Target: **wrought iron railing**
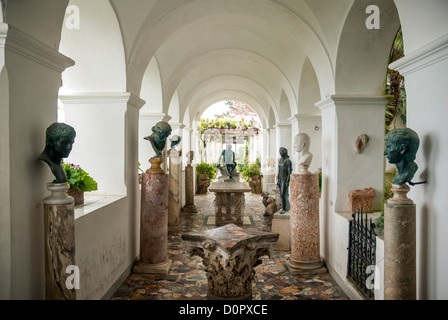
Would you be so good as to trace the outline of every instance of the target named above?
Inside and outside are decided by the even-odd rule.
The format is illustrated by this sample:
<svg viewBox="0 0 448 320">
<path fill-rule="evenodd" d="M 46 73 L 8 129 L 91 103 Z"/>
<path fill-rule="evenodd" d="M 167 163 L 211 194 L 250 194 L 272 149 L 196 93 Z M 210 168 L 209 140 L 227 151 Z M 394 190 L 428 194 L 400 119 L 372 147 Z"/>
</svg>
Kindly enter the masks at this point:
<svg viewBox="0 0 448 320">
<path fill-rule="evenodd" d="M 361 211 L 352 214 L 352 219 L 349 226 L 348 262 L 347 277 L 360 293 L 367 299 L 374 299 L 374 289 L 367 283 L 372 283 L 374 276 L 368 271 L 370 270 L 369 266 L 374 266 L 376 262 L 376 238 L 375 225 L 369 217 Z"/>
</svg>

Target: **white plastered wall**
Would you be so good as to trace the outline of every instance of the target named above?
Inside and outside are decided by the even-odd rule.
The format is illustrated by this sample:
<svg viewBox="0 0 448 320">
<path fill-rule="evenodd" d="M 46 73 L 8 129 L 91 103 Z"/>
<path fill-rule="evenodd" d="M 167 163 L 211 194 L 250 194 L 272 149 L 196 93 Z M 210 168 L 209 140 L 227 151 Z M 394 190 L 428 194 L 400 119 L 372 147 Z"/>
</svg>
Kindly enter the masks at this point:
<svg viewBox="0 0 448 320">
<path fill-rule="evenodd" d="M 448 132 L 446 121 L 448 117 L 448 93 L 446 89 L 448 85 L 448 23 L 446 16 L 448 9 L 448 2 L 435 0 L 422 2 L 413 0 L 409 1 L 395 0 L 400 16 L 404 41 L 405 57 L 390 66 L 405 76 L 407 97 L 407 126 L 417 132 L 420 138 L 420 145 L 417 155 L 416 162 L 419 168 L 414 177 L 414 181 L 427 181 L 427 184 L 412 186 L 408 196 L 416 203 L 417 221 L 417 298 L 435 300 L 448 299 L 448 276 L 445 269 L 448 264 L 448 257 L 446 251 L 448 220 L 446 209 L 448 205 L 446 194 L 448 187 L 448 152 L 445 142 Z"/>
</svg>

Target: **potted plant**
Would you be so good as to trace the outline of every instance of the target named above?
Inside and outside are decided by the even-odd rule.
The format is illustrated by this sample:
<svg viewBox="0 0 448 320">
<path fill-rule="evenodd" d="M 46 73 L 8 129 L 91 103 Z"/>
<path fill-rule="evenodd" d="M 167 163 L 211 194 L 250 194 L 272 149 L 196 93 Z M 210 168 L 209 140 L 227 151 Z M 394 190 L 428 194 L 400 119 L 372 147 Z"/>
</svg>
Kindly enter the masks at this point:
<svg viewBox="0 0 448 320">
<path fill-rule="evenodd" d="M 252 193 L 259 194 L 263 193 L 262 192 L 262 184 L 261 180 L 263 176 L 261 172 L 261 167 L 260 163 L 257 158 L 256 163 L 250 164 L 246 166 L 242 167 L 242 172 L 241 170 L 242 175 L 249 184 Z"/>
<path fill-rule="evenodd" d="M 199 195 L 200 194 L 206 194 L 211 181 L 215 176 L 217 171 L 216 167 L 210 164 L 204 162 L 200 162 L 202 163 L 196 165 L 197 187 Z"/>
<path fill-rule="evenodd" d="M 78 165 L 70 163 L 65 163 L 63 164 L 67 177 L 67 181 L 71 188 L 67 191 L 68 195 L 72 196 L 75 201 L 75 205 L 82 204 L 84 201 L 84 192 L 88 192 L 97 190 L 97 182 L 85 171 Z"/>
</svg>

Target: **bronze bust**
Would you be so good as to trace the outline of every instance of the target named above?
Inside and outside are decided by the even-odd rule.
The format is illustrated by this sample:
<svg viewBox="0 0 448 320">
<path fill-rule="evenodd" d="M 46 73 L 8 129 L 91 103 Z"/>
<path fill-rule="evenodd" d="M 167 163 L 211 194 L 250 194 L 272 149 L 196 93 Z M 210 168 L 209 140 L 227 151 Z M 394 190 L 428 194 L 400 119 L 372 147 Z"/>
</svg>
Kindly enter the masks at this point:
<svg viewBox="0 0 448 320">
<path fill-rule="evenodd" d="M 160 158 L 162 157 L 162 153 L 164 149 L 166 144 L 166 140 L 171 133 L 172 129 L 170 125 L 167 122 L 161 121 L 156 124 L 156 125 L 152 127 L 152 134 L 149 136 L 144 137 L 144 139 L 149 141 L 150 142 L 152 147 L 156 154 L 156 157 Z"/>
<path fill-rule="evenodd" d="M 384 153 L 390 163 L 395 164 L 399 173 L 393 178 L 393 184 L 397 185 L 401 185 L 411 181 L 418 168 L 417 164 L 414 161 L 416 157 L 416 153 L 419 147 L 420 140 L 416 132 L 408 128 L 401 128 L 390 131 L 385 137 L 386 145 Z"/>
<path fill-rule="evenodd" d="M 67 158 L 71 151 L 76 135 L 74 128 L 64 123 L 54 123 L 48 127 L 46 131 L 46 137 L 45 148 L 38 159 L 47 163 L 56 179 L 53 181 L 56 183 L 63 183 L 68 181 L 62 163 L 62 158 Z"/>
</svg>

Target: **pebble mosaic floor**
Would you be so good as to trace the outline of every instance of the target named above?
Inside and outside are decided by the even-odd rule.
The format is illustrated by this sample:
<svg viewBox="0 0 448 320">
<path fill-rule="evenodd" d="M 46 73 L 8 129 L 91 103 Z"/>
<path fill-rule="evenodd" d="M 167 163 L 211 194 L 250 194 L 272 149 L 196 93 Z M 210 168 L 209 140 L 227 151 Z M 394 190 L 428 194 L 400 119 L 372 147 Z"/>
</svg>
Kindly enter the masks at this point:
<svg viewBox="0 0 448 320">
<path fill-rule="evenodd" d="M 207 279 L 200 257 L 190 257 L 186 252 L 179 234 L 169 234 L 168 247 L 168 254 L 173 263 L 167 275 L 132 274 L 128 277 L 114 294 L 110 300 L 207 300 Z M 262 257 L 263 263 L 255 268 L 256 272 L 253 287 L 252 300 L 349 300 L 347 296 L 328 273 L 320 274 L 292 275 L 286 266 L 286 262 L 289 256 L 289 252 L 283 251 L 275 251 L 271 257 Z M 215 228 L 214 221 L 214 207 L 213 202 L 214 194 L 208 193 L 207 195 L 195 195 L 195 203 L 198 209 L 198 214 L 187 214 L 181 213 L 182 232 L 187 232 Z M 244 209 L 244 228 L 255 228 L 261 230 L 261 216 L 264 211 L 261 195 L 246 193 Z"/>
</svg>

